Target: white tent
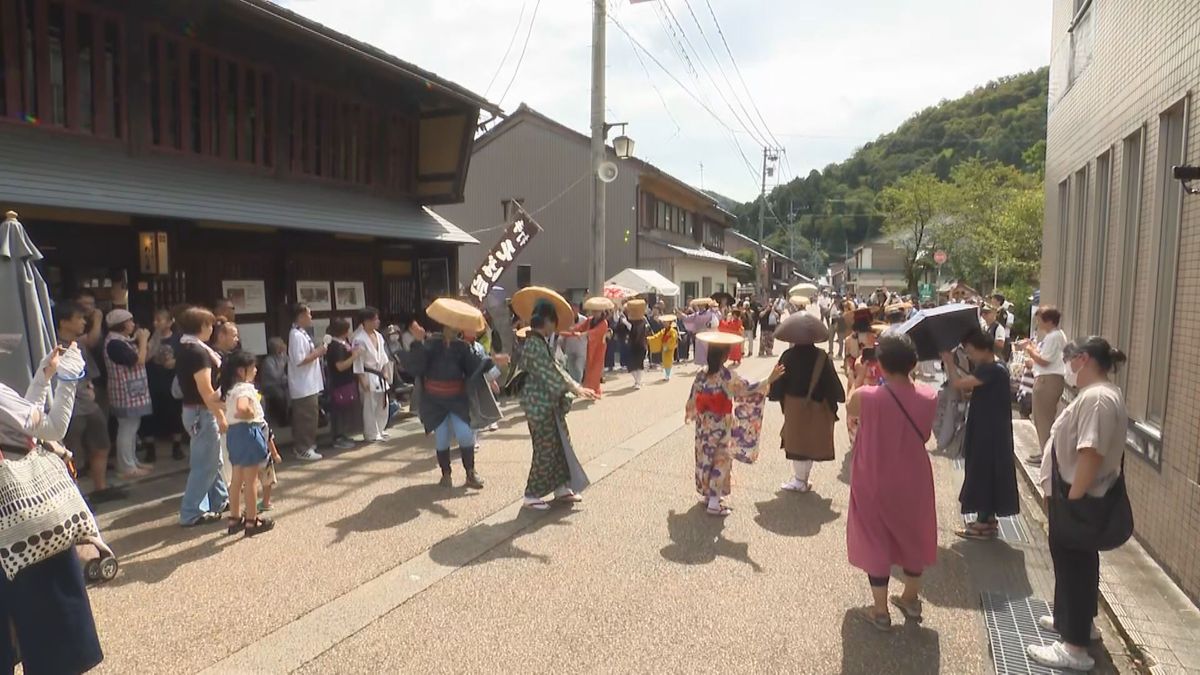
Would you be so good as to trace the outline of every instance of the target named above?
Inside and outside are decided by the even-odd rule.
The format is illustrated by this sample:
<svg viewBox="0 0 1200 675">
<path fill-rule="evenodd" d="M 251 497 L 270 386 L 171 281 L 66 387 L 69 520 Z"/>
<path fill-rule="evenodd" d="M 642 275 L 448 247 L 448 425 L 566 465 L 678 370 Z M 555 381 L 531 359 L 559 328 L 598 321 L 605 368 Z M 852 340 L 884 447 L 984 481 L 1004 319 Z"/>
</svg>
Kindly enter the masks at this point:
<svg viewBox="0 0 1200 675">
<path fill-rule="evenodd" d="M 678 297 L 680 293 L 679 287 L 657 271 L 627 268 L 610 279 L 605 283 L 627 287 L 635 290 L 640 294 L 654 293 L 662 296 L 673 297 Z"/>
</svg>

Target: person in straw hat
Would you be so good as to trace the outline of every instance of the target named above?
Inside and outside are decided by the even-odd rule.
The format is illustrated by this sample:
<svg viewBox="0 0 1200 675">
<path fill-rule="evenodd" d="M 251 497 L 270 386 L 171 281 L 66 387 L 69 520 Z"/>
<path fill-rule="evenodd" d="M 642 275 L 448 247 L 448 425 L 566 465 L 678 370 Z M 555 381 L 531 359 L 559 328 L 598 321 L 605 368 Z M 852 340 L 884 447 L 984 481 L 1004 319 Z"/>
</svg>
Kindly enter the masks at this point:
<svg viewBox="0 0 1200 675">
<path fill-rule="evenodd" d="M 814 463 L 834 460 L 834 430 L 839 404 L 845 401 L 845 392 L 829 354 L 815 345 L 826 340 L 828 331 L 822 320 L 805 312 L 792 315 L 783 321 L 775 332 L 775 338 L 792 345 L 779 359 L 786 369 L 785 376 L 771 386 L 768 399 L 779 402 L 784 418 L 781 446 L 793 469 L 792 478 L 781 486 L 785 491 L 806 492 L 812 488 L 809 479 Z"/>
<path fill-rule="evenodd" d="M 480 358 L 462 338 L 463 332 L 481 332 L 486 325 L 481 312 L 473 306 L 458 300 L 443 298 L 434 301 L 426 310 L 427 316 L 441 326 L 441 332 L 428 335 L 423 327 L 414 320 L 409 329 L 416 340 L 404 357 L 405 368 L 411 375 L 422 379 L 418 414 L 427 434 L 435 433 L 437 458 L 442 474 L 440 485 L 448 488 L 453 486 L 450 455 L 451 437 L 457 439 L 468 488 L 481 489 L 484 485 L 475 468 L 476 435 L 470 424 L 470 406 L 466 384 L 467 379 L 478 372 L 485 372 L 495 365 L 508 366 L 509 358 L 504 353 Z"/>
<path fill-rule="evenodd" d="M 629 325 L 628 344 L 629 348 L 627 366 L 633 377 L 635 389 L 641 389 L 647 354 L 647 345 L 648 325 L 645 317 L 647 305 L 645 300 L 638 299 L 628 301 L 625 308 L 626 318 Z"/>
<path fill-rule="evenodd" d="M 600 394 L 607 347 L 607 335 L 611 328 L 605 314 L 616 307 L 611 300 L 601 297 L 593 297 L 584 302 L 584 310 L 591 314 L 588 318 L 574 326 L 565 336 L 570 337 L 587 336 L 587 356 L 583 379 L 583 386 Z"/>
<path fill-rule="evenodd" d="M 762 420 L 766 390 L 785 374 L 784 365 L 777 364 L 768 378 L 761 383 L 751 383 L 725 366 L 731 347 L 742 343 L 742 336 L 716 331 L 707 331 L 696 335 L 697 343 L 706 345 L 707 368 L 696 375 L 686 407 L 685 421 L 695 423 L 695 481 L 697 493 L 706 502 L 708 515 L 723 517 L 733 512 L 730 507 L 722 503 L 722 499 L 730 494 L 732 462 L 735 457 L 735 445 L 739 458 L 755 453 Z"/>
<path fill-rule="evenodd" d="M 660 355 L 660 361 L 663 368 L 665 381 L 670 381 L 677 348 L 679 344 L 680 336 L 676 324 L 677 316 L 668 314 L 663 314 L 658 317 L 661 326 L 660 330 L 648 336 L 647 341 L 650 346 L 651 351 Z"/>
<path fill-rule="evenodd" d="M 513 297 L 513 308 L 523 322 L 529 323 L 522 359 L 522 367 L 529 374 L 520 396 L 530 432 L 533 452 L 524 498 L 524 507 L 536 510 L 544 510 L 550 507 L 543 497 L 553 492 L 556 502 L 575 503 L 582 500 L 578 493 L 587 486 L 588 479 L 574 453 L 566 421 L 566 414 L 571 406 L 568 394 L 591 400 L 598 398 L 598 393 L 574 381 L 556 361 L 549 341 L 556 331 L 569 327 L 574 318 L 573 310 L 561 296 L 549 289 L 538 287 L 526 287 Z"/>
<path fill-rule="evenodd" d="M 696 337 L 700 333 L 716 329 L 720 321 L 720 314 L 716 308 L 718 303 L 710 298 L 701 298 L 691 301 L 691 311 L 683 317 L 684 326 L 689 333 Z M 694 364 L 703 367 L 707 365 L 707 344 L 694 338 Z"/>
</svg>

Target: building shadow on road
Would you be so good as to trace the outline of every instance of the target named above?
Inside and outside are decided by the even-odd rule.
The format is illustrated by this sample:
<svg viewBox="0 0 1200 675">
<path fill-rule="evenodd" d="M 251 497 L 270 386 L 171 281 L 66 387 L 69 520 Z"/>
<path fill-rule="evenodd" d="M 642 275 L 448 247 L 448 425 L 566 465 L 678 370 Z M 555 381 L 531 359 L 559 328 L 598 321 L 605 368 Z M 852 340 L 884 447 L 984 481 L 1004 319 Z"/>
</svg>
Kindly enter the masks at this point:
<svg viewBox="0 0 1200 675">
<path fill-rule="evenodd" d="M 476 493 L 460 488 L 448 488 L 435 484 L 418 484 L 404 487 L 394 492 L 378 495 L 359 512 L 329 524 L 336 532 L 333 544 L 341 543 L 352 533 L 368 532 L 389 529 L 416 519 L 424 511 L 449 520 L 457 516 L 443 504 L 457 499 L 473 497 Z"/>
<path fill-rule="evenodd" d="M 683 514 L 671 509 L 667 518 L 668 533 L 672 543 L 660 550 L 663 559 L 685 565 L 711 564 L 719 556 L 748 564 L 756 572 L 763 572 L 763 568 L 748 555 L 749 543 L 730 541 L 723 536 L 725 518 L 707 515 L 705 503 L 698 503 Z"/>
<path fill-rule="evenodd" d="M 522 508 L 512 521 L 494 524 L 481 522 L 456 535 L 442 541 L 432 547 L 429 552 L 431 559 L 444 566 L 459 567 L 470 565 L 481 565 L 501 559 L 531 559 L 543 564 L 551 564 L 551 556 L 529 551 L 518 546 L 515 541 L 540 531 L 544 527 L 569 525 L 567 519 L 576 511 L 567 505 L 556 505 L 548 512 L 538 512 Z"/>
<path fill-rule="evenodd" d="M 817 535 L 824 524 L 835 521 L 841 513 L 832 509 L 832 499 L 812 493 L 800 494 L 783 490 L 778 490 L 774 499 L 754 503 L 758 512 L 754 519 L 756 523 L 764 529 L 775 534 L 792 537 L 808 537 Z"/>
<path fill-rule="evenodd" d="M 940 636 L 938 632 L 911 621 L 894 626 L 890 632 L 882 632 L 856 616 L 852 610 L 845 613 L 841 630 L 842 654 L 842 664 L 840 672 L 844 675 L 897 675 L 902 674 L 925 675 L 940 672 Z"/>
</svg>

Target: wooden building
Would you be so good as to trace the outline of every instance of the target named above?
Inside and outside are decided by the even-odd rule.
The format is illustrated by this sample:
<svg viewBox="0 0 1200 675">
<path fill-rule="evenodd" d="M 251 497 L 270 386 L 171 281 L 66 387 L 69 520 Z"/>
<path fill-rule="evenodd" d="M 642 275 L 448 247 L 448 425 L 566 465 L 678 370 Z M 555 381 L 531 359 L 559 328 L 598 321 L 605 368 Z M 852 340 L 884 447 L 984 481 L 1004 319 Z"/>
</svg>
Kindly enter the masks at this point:
<svg viewBox="0 0 1200 675">
<path fill-rule="evenodd" d="M 396 317 L 418 310 L 423 299 L 455 290 L 457 247 L 476 240 L 424 206 L 462 201 L 473 136 L 481 113 L 499 113 L 497 107 L 455 84 L 264 0 L 155 0 L 1 0 L 0 5 L 0 207 L 16 210 L 45 257 L 44 272 L 57 298 L 93 287 L 103 302 L 113 289 L 128 285 L 130 306 L 143 322 L 153 309 L 184 302 L 208 304 L 226 294 L 243 304 L 238 323 L 274 336 L 287 327 L 287 306 L 299 298 L 313 300 L 322 321 L 369 303 Z"/>
</svg>

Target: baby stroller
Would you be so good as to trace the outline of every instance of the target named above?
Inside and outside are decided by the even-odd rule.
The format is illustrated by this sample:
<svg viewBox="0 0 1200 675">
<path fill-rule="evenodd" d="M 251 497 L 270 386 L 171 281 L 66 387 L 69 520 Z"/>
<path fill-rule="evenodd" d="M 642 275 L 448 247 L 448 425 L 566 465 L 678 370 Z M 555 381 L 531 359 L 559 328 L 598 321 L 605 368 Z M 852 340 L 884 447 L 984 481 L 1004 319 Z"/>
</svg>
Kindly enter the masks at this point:
<svg viewBox="0 0 1200 675">
<path fill-rule="evenodd" d="M 75 548 L 76 554 L 83 568 L 86 580 L 91 583 L 98 583 L 110 581 L 115 578 L 119 571 L 119 562 L 112 550 L 99 536 L 88 538 L 84 541 L 76 544 Z M 42 445 L 56 454 L 64 461 L 72 478 L 77 480 L 78 476 L 73 461 L 73 454 L 63 446 L 57 443 L 44 441 Z"/>
</svg>

